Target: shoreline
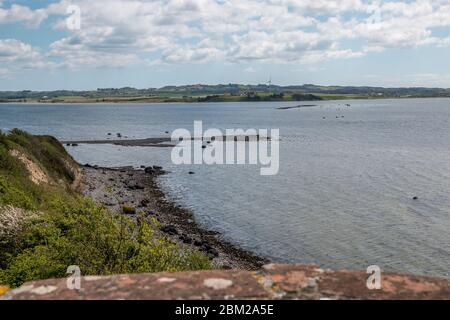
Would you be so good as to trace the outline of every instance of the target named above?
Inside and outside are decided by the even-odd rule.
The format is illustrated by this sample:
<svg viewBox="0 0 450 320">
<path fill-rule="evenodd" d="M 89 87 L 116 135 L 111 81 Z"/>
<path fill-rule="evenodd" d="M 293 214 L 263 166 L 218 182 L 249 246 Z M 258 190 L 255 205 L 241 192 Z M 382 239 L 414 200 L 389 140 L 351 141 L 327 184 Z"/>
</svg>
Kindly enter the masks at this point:
<svg viewBox="0 0 450 320">
<path fill-rule="evenodd" d="M 426 96 L 422 97 L 410 96 L 405 96 L 403 97 L 346 97 L 338 98 L 334 97 L 329 99 L 325 98 L 321 100 L 273 100 L 267 101 L 263 100 L 259 101 L 246 100 L 234 101 L 227 100 L 219 101 L 135 101 L 131 100 L 115 101 L 65 101 L 51 102 L 29 101 L 25 102 L 21 101 L 0 101 L 0 106 L 3 105 L 119 105 L 124 104 L 147 105 L 168 104 L 166 105 L 175 104 L 192 104 L 199 103 L 204 104 L 237 103 L 260 103 L 289 102 L 295 103 L 296 102 L 322 102 L 345 101 L 355 101 L 368 100 L 372 101 L 389 100 L 405 100 L 412 99 L 416 100 L 427 99 L 450 99 L 450 96 Z"/>
<path fill-rule="evenodd" d="M 80 189 L 84 196 L 88 197 L 97 203 L 108 208 L 112 211 L 132 217 L 142 213 L 147 219 L 155 218 L 159 222 L 161 232 L 171 240 L 183 246 L 197 249 L 209 256 L 217 269 L 230 269 L 259 270 L 263 265 L 267 264 L 269 260 L 241 248 L 223 239 L 222 234 L 210 230 L 196 222 L 194 215 L 190 210 L 179 206 L 167 198 L 165 194 L 158 185 L 157 178 L 167 173 L 160 167 L 147 167 L 140 170 L 131 167 L 109 168 L 87 166 L 80 165 L 82 173 L 82 183 Z M 123 211 L 126 206 L 128 214 Z"/>
</svg>

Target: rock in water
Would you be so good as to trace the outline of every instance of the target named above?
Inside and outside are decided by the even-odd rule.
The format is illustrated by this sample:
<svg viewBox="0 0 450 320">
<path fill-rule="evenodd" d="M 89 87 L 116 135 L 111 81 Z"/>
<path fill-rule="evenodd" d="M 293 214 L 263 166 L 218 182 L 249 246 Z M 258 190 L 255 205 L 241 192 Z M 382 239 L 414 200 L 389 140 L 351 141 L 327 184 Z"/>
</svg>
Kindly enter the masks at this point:
<svg viewBox="0 0 450 320">
<path fill-rule="evenodd" d="M 146 167 L 145 169 L 145 173 L 148 174 L 154 174 L 155 172 L 154 168 L 152 167 Z"/>
</svg>

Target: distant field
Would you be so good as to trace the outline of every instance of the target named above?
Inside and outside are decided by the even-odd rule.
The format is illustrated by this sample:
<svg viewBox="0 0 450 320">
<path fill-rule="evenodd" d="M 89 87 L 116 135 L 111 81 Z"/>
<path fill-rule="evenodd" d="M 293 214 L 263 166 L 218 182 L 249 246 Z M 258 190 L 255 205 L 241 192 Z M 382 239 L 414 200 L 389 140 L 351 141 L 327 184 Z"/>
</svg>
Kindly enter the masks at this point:
<svg viewBox="0 0 450 320">
<path fill-rule="evenodd" d="M 269 93 L 258 93 L 251 96 L 244 96 L 227 94 L 213 95 L 207 95 L 185 96 L 180 95 L 152 96 L 128 96 L 124 97 L 110 96 L 99 97 L 73 96 L 58 96 L 51 98 L 36 98 L 14 99 L 6 99 L 0 100 L 0 102 L 35 103 L 126 103 L 159 103 L 182 102 L 188 103 L 195 102 L 235 102 L 258 101 L 309 101 L 322 100 L 319 96 L 311 95 L 301 95 L 296 97 L 292 95 L 285 95 L 281 96 Z"/>
<path fill-rule="evenodd" d="M 154 103 L 179 102 L 235 102 L 258 101 L 305 101 L 328 100 L 359 99 L 404 98 L 450 97 L 450 89 L 436 88 L 393 88 L 371 87 L 349 87 L 309 85 L 293 86 L 228 84 L 229 85 L 204 85 L 169 86 L 160 88 L 139 89 L 128 87 L 118 89 L 110 88 L 87 91 L 73 91 L 69 90 L 49 91 L 14 91 L 0 92 L 0 102 L 41 103 Z"/>
</svg>

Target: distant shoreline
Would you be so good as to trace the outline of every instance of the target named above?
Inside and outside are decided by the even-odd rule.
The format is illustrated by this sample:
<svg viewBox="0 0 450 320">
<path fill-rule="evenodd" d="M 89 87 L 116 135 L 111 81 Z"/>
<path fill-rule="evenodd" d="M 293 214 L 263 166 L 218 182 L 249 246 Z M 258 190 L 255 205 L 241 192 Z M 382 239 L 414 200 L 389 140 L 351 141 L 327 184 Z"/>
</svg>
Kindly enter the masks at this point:
<svg viewBox="0 0 450 320">
<path fill-rule="evenodd" d="M 174 86 L 167 86 L 160 88 L 137 89 L 132 87 L 114 88 L 100 88 L 93 90 L 61 90 L 39 91 L 24 90 L 20 91 L 0 91 L 0 103 L 44 103 L 48 104 L 65 103 L 137 103 L 192 103 L 215 102 L 271 102 L 340 100 L 421 98 L 450 98 L 450 88 L 404 87 L 393 88 L 360 86 L 324 86 L 311 84 L 282 86 L 270 84 L 262 84 L 254 85 L 229 83 L 214 85 L 201 84 Z"/>
<path fill-rule="evenodd" d="M 47 101 L 0 101 L 0 105 L 10 105 L 14 104 L 19 105 L 75 105 L 79 104 L 88 105 L 92 105 L 133 104 L 137 105 L 154 104 L 181 104 L 179 103 L 188 104 L 199 103 L 203 104 L 212 103 L 253 103 L 257 102 L 261 103 L 276 102 L 299 102 L 342 101 L 374 100 L 373 101 L 387 100 L 428 99 L 450 99 L 450 97 L 440 96 L 435 96 L 431 97 L 378 97 L 380 98 L 370 97 L 362 98 L 364 97 L 354 98 L 346 97 L 329 99 L 315 100 L 254 100 L 256 101 L 248 100 L 243 100 L 231 101 L 227 100 L 219 101 L 180 101 L 176 100 L 172 101 L 136 101 L 132 100 L 110 101 L 57 101 L 53 102 Z"/>
<path fill-rule="evenodd" d="M 325 100 L 318 96 L 310 94 L 303 94 L 300 96 L 293 97 L 291 96 L 281 97 L 269 95 L 257 95 L 250 97 L 244 97 L 232 95 L 213 95 L 201 96 L 179 97 L 170 97 L 166 98 L 162 97 L 140 97 L 118 98 L 114 97 L 94 98 L 74 98 L 70 97 L 50 99 L 12 99 L 8 100 L 4 99 L 0 99 L 0 103 L 6 103 L 41 104 L 57 104 L 61 103 L 72 104 L 96 104 L 100 103 L 109 104 L 132 103 L 138 104 L 159 103 L 157 104 L 168 103 L 206 103 L 243 102 L 291 102 L 314 101 L 318 101 Z"/>
</svg>

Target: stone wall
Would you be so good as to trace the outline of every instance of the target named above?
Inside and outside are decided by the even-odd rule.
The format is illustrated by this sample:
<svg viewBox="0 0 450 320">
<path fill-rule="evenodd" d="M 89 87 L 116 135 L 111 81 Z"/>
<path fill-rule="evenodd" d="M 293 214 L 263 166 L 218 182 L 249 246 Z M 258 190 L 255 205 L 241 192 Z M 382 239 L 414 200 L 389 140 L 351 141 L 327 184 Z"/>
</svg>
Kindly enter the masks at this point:
<svg viewBox="0 0 450 320">
<path fill-rule="evenodd" d="M 35 299 L 39 300 L 56 299 L 88 300 L 93 299 L 129 299 L 133 300 L 176 299 L 200 300 L 207 299 L 450 299 L 450 280 L 444 279 L 412 276 L 388 273 L 382 273 L 381 282 L 381 289 L 369 290 L 366 285 L 368 274 L 362 271 L 351 271 L 343 270 L 339 271 L 325 270 L 313 265 L 280 265 L 272 264 L 264 267 L 261 271 L 255 272 L 232 270 L 218 270 L 195 272 L 140 274 L 133 274 L 103 277 L 84 276 L 81 281 L 81 290 L 73 290 L 67 289 L 67 279 L 46 280 L 27 283 L 17 289 L 10 291 L 3 295 L 3 299 Z"/>
</svg>

